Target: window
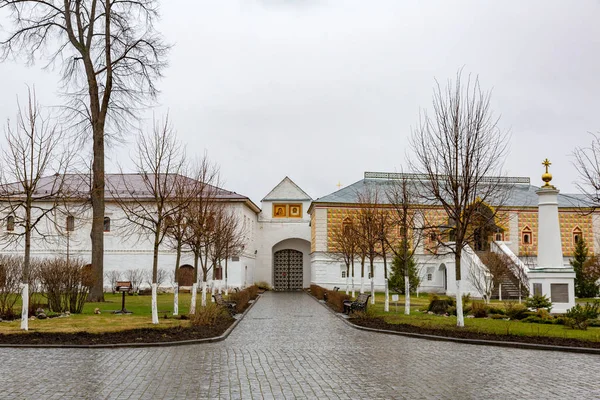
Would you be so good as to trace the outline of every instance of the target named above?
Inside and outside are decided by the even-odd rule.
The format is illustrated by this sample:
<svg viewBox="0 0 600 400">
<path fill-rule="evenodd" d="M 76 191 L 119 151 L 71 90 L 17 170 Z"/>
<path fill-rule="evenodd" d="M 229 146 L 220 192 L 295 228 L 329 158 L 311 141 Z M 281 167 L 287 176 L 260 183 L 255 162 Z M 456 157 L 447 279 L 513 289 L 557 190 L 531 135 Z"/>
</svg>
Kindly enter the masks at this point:
<svg viewBox="0 0 600 400">
<path fill-rule="evenodd" d="M 342 224 L 343 228 L 343 233 L 344 235 L 349 236 L 352 232 L 352 220 L 348 217 L 344 219 Z"/>
<path fill-rule="evenodd" d="M 8 216 L 6 219 L 6 230 L 10 232 L 14 231 L 14 216 Z"/>
<path fill-rule="evenodd" d="M 111 228 L 110 225 L 111 221 L 109 217 L 104 217 L 104 232 L 110 232 Z"/>
<path fill-rule="evenodd" d="M 495 234 L 495 240 L 498 241 L 502 241 L 504 240 L 504 236 L 502 232 L 501 234 L 500 232 Z"/>
<path fill-rule="evenodd" d="M 433 232 L 429 234 L 429 237 L 430 241 L 434 242 L 437 241 L 437 234 L 434 232 Z"/>
<path fill-rule="evenodd" d="M 579 227 L 575 227 L 573 230 L 572 234 L 573 236 L 573 245 L 576 245 L 578 241 L 583 239 L 582 231 Z"/>
<path fill-rule="evenodd" d="M 231 262 L 239 262 L 240 259 L 239 256 L 233 256 L 231 260 L 233 261 Z"/>
<path fill-rule="evenodd" d="M 74 231 L 74 216 L 69 215 L 66 219 L 66 230 L 69 232 Z"/>
<path fill-rule="evenodd" d="M 346 271 L 344 270 L 341 271 L 341 276 L 342 278 L 346 278 Z"/>
<path fill-rule="evenodd" d="M 432 281 L 432 275 L 433 274 L 429 273 L 427 275 L 427 281 Z"/>
<path fill-rule="evenodd" d="M 568 284 L 550 284 L 551 288 L 550 300 L 554 303 L 568 303 L 569 301 Z"/>
<path fill-rule="evenodd" d="M 532 232 L 530 228 L 527 226 L 523 229 L 522 234 L 522 242 L 524 245 L 528 245 L 532 244 L 533 240 Z"/>
<path fill-rule="evenodd" d="M 542 294 L 542 284 L 540 283 L 534 283 L 533 286 L 533 295 L 536 296 L 541 296 Z"/>
<path fill-rule="evenodd" d="M 371 279 L 372 278 L 371 273 L 370 271 L 368 274 L 368 279 Z M 373 276 L 374 278 L 374 274 L 373 272 Z"/>
</svg>

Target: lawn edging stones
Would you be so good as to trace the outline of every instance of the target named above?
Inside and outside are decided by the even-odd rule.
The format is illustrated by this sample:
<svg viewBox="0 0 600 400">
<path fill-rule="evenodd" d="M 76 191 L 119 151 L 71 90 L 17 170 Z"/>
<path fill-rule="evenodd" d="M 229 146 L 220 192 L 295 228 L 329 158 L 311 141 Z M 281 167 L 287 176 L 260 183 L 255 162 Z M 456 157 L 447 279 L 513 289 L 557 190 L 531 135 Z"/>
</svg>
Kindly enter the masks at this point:
<svg viewBox="0 0 600 400">
<path fill-rule="evenodd" d="M 226 339 L 239 323 L 246 315 L 258 300 L 260 297 L 260 293 L 253 302 L 251 302 L 243 313 L 234 318 L 233 322 L 218 336 L 195 339 L 190 339 L 148 342 L 99 343 L 75 344 L 42 343 L 38 344 L 31 343 L 0 343 L 0 348 L 122 348 L 174 346 L 217 342 Z M 145 328 L 127 332 L 135 336 L 134 332 L 141 335 L 145 332 L 151 332 L 155 334 L 163 335 L 168 332 L 177 334 L 176 330 L 193 330 L 193 328 Z M 64 334 L 67 335 L 78 335 L 90 336 L 90 341 L 102 334 L 90 334 L 86 332 L 80 332 L 72 334 Z M 40 337 L 48 333 L 30 332 L 32 333 L 20 333 L 11 335 L 39 335 Z M 62 336 L 57 334 L 56 337 L 59 338 Z"/>
<path fill-rule="evenodd" d="M 455 337 L 431 333 L 412 332 L 369 327 L 354 323 L 344 315 L 336 312 L 332 309 L 326 303 L 319 300 L 311 294 L 307 293 L 311 297 L 339 319 L 352 328 L 375 333 L 397 335 L 414 338 L 438 341 L 447 341 L 466 344 L 479 345 L 486 345 L 500 347 L 553 351 L 559 351 L 600 355 L 600 348 L 588 347 L 564 346 L 560 345 L 505 340 L 493 340 L 471 337 Z M 413 326 L 415 331 L 424 331 L 421 327 Z M 469 332 L 474 336 L 485 336 L 480 335 L 475 332 Z M 440 329 L 437 331 L 452 332 L 449 330 L 444 330 Z M 530 338 L 536 338 L 534 335 Z M 431 328 L 429 331 L 435 330 Z"/>
</svg>

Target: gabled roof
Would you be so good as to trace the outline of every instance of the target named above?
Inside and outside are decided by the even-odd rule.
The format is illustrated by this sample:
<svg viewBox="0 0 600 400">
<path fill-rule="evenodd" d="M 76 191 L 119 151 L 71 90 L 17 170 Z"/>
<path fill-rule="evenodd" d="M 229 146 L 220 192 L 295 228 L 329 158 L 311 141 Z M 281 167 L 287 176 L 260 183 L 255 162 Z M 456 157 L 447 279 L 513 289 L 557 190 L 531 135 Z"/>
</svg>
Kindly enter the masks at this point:
<svg viewBox="0 0 600 400">
<path fill-rule="evenodd" d="M 288 177 L 286 176 L 283 180 L 270 191 L 261 201 L 309 201 L 313 199 Z"/>
<path fill-rule="evenodd" d="M 132 173 L 128 174 L 113 174 L 107 173 L 105 177 L 105 200 L 118 198 L 122 199 L 133 198 L 140 200 L 154 198 L 147 186 L 147 181 L 153 181 L 153 174 Z M 58 188 L 62 185 L 62 193 L 73 198 L 88 198 L 90 194 L 91 178 L 90 174 L 67 174 L 63 177 L 56 175 L 42 177 L 38 183 L 35 197 L 41 199 L 56 193 Z M 246 196 L 221 188 L 210 186 L 211 192 L 216 193 L 216 199 L 226 201 L 246 203 L 256 213 L 260 212 L 260 208 L 256 205 Z M 0 196 L 5 195 L 17 197 L 21 194 L 21 185 L 17 183 L 10 183 L 2 187 Z M 173 174 L 168 178 L 189 180 L 191 185 L 193 179 L 184 176 Z"/>
<path fill-rule="evenodd" d="M 395 183 L 400 178 L 400 174 L 365 172 L 365 178 L 323 197 L 317 199 L 312 202 L 311 207 L 321 204 L 354 204 L 359 203 L 359 193 L 365 193 L 369 190 L 373 191 L 377 190 L 381 193 L 386 193 Z M 504 207 L 537 207 L 538 203 L 538 196 L 535 192 L 541 187 L 531 185 L 529 178 L 514 177 L 510 178 L 498 178 L 505 180 L 509 188 L 508 196 L 500 203 Z M 565 194 L 559 193 L 557 197 L 559 208 L 591 207 L 591 205 L 583 195 L 577 194 Z M 415 191 L 419 191 L 418 187 L 423 185 L 422 181 L 415 176 L 411 177 L 409 173 L 410 184 L 415 186 Z M 387 196 L 383 195 L 378 198 L 382 204 L 390 204 Z M 490 204 L 495 207 L 498 204 Z"/>
</svg>

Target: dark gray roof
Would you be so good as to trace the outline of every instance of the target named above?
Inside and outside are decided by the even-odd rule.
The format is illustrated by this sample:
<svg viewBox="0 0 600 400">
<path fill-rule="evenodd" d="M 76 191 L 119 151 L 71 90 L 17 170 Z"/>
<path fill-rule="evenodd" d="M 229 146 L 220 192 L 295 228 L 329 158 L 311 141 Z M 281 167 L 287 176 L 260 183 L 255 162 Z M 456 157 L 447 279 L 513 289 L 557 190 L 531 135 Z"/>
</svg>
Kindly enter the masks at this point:
<svg viewBox="0 0 600 400">
<path fill-rule="evenodd" d="M 313 201 L 313 205 L 337 203 L 350 204 L 354 204 L 359 202 L 358 198 L 360 193 L 373 192 L 377 189 L 381 194 L 378 201 L 383 204 L 389 204 L 389 198 L 384 194 L 389 192 L 397 182 L 397 180 L 383 177 L 378 178 L 370 177 L 377 174 L 371 173 L 365 173 L 365 178 L 330 194 Z M 529 178 L 507 178 L 508 180 L 506 185 L 507 193 L 503 198 L 501 205 L 505 207 L 537 207 L 538 203 L 538 196 L 536 192 L 540 187 L 532 185 L 529 183 Z M 590 207 L 592 203 L 589 203 L 584 195 L 578 194 L 566 194 L 558 193 L 558 206 L 562 208 L 583 207 Z M 415 178 L 409 181 L 415 188 L 419 193 L 419 186 L 423 187 L 423 183 Z M 381 173 L 380 176 L 391 175 L 396 175 Z M 496 206 L 501 204 L 491 204 L 489 205 Z M 424 203 L 424 200 L 419 201 Z"/>
<path fill-rule="evenodd" d="M 129 197 L 138 199 L 151 198 L 153 197 L 144 181 L 148 179 L 153 180 L 153 174 L 147 174 L 136 173 L 126 174 L 105 174 L 105 197 L 107 200 L 111 198 L 119 198 L 123 199 Z M 63 183 L 61 175 L 54 175 L 41 178 L 37 186 L 36 198 L 42 198 L 45 196 L 50 196 L 57 191 L 57 188 L 62 184 L 64 193 L 71 197 L 87 198 L 90 192 L 91 178 L 89 174 L 65 174 Z M 216 194 L 218 200 L 248 202 L 249 206 L 259 212 L 260 208 L 253 203 L 248 197 L 225 189 L 210 186 Z M 2 195 L 19 196 L 21 189 L 21 185 L 17 183 L 11 183 L 0 187 Z M 169 177 L 180 179 L 186 179 L 193 183 L 193 179 L 183 176 L 174 174 Z"/>
</svg>

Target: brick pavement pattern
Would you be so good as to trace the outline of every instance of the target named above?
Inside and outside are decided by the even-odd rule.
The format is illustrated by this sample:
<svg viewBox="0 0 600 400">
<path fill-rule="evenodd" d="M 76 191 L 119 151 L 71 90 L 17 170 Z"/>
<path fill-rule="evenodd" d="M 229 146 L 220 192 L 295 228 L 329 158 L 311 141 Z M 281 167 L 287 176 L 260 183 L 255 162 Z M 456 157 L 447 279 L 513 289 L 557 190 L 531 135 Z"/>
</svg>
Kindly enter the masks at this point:
<svg viewBox="0 0 600 400">
<path fill-rule="evenodd" d="M 109 349 L 0 349 L 0 399 L 215 399 L 219 398 L 268 399 L 514 399 L 600 399 L 600 357 L 592 355 L 480 346 L 433 341 L 359 331 L 346 325 L 305 293 L 268 293 L 262 297 L 226 340 L 218 343 L 157 348 Z"/>
</svg>

